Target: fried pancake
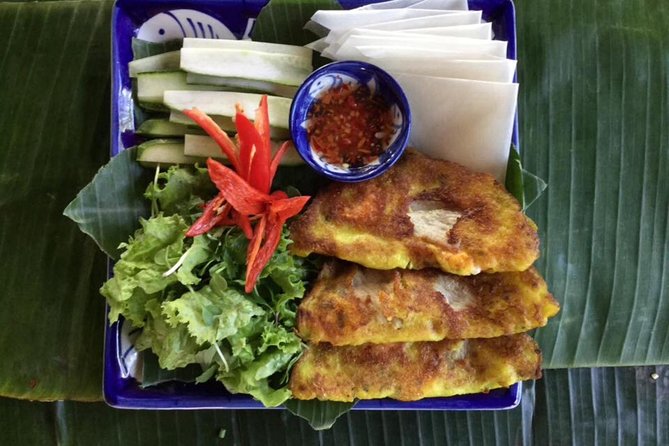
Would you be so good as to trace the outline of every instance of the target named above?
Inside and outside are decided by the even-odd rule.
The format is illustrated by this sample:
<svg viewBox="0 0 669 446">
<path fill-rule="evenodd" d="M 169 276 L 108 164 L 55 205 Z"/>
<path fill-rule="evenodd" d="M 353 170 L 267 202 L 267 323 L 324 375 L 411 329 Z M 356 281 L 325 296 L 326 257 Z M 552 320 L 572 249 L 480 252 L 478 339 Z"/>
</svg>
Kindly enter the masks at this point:
<svg viewBox="0 0 669 446">
<path fill-rule="evenodd" d="M 299 306 L 297 327 L 300 337 L 311 342 L 326 342 L 336 345 L 357 345 L 367 343 L 434 341 L 444 339 L 488 338 L 523 332 L 546 324 L 547 320 L 558 312 L 559 306 L 547 289 L 546 283 L 534 268 L 521 272 L 482 274 L 471 276 L 460 276 L 444 273 L 435 269 L 411 270 L 371 270 L 352 263 L 330 260 L 324 266 L 312 289 Z"/>
<path fill-rule="evenodd" d="M 396 165 L 383 175 L 372 180 L 356 183 L 334 183 L 318 194 L 305 213 L 291 225 L 292 251 L 301 256 L 315 253 L 337 257 L 375 269 L 409 268 L 414 269 L 433 267 L 459 275 L 468 275 L 486 272 L 522 271 L 530 267 L 539 255 L 539 243 L 535 224 L 523 214 L 517 201 L 488 174 L 474 172 L 460 165 L 446 161 L 431 159 L 409 149 Z"/>
<path fill-rule="evenodd" d="M 292 370 L 290 388 L 295 398 L 340 401 L 352 401 L 356 399 L 370 399 L 390 397 L 398 400 L 411 401 L 429 397 L 443 397 L 462 394 L 485 392 L 497 388 L 506 387 L 516 382 L 540 377 L 541 353 L 532 338 L 524 334 L 496 338 L 409 343 L 371 344 L 337 347 L 326 344 L 314 344 L 309 346 Z"/>
</svg>

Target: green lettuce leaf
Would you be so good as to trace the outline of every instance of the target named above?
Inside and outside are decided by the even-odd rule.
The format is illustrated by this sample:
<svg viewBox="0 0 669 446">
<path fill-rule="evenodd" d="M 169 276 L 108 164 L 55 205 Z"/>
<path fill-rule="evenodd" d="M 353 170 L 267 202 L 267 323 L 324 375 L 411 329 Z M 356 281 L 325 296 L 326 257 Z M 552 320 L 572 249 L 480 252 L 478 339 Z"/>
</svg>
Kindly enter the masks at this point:
<svg viewBox="0 0 669 446">
<path fill-rule="evenodd" d="M 164 274 L 181 257 L 184 246 L 184 234 L 187 226 L 181 217 L 177 215 L 166 217 L 161 215 L 147 220 L 140 220 L 141 227 L 127 243 L 122 244 L 123 252 L 120 259 L 114 266 L 114 276 L 105 283 L 100 290 L 101 294 L 106 297 L 110 308 L 109 317 L 110 323 L 115 322 L 121 313 L 138 326 L 144 326 L 140 322 L 142 318 L 141 311 L 137 299 L 143 302 L 147 300 L 147 295 L 152 295 L 161 291 L 178 280 L 174 275 L 165 276 Z"/>
<path fill-rule="evenodd" d="M 196 268 L 205 263 L 210 259 L 213 253 L 211 240 L 205 236 L 199 236 L 192 239 L 192 244 L 182 255 L 176 265 L 172 266 L 172 270 L 178 266 L 175 274 L 179 282 L 185 285 L 196 285 L 200 283 L 201 277 L 197 275 Z"/>
<path fill-rule="evenodd" d="M 212 344 L 217 343 L 226 338 L 237 333 L 240 328 L 249 324 L 254 317 L 264 315 L 263 309 L 246 299 L 245 295 L 234 289 L 222 289 L 208 285 L 197 291 L 190 291 L 174 301 L 166 302 L 163 306 L 164 313 L 173 327 L 177 327 L 181 324 L 187 327 L 190 334 L 201 344 L 208 343 Z"/>
<path fill-rule="evenodd" d="M 199 215 L 201 205 L 205 203 L 204 197 L 212 197 L 215 193 L 215 188 L 208 175 L 207 169 L 198 167 L 191 168 L 181 168 L 173 165 L 168 170 L 160 172 L 146 190 L 144 196 L 154 204 L 154 208 L 160 209 L 164 215 L 178 214 L 189 220 L 195 215 Z"/>
<path fill-rule="evenodd" d="M 162 306 L 158 299 L 153 299 L 145 304 L 148 315 L 144 328 L 134 344 L 138 351 L 149 349 L 158 357 L 160 367 L 169 370 L 187 366 L 198 362 L 198 354 L 203 348 L 190 333 L 186 325 L 179 325 L 175 326 L 169 323 L 162 311 Z"/>
<path fill-rule="evenodd" d="M 116 321 L 121 315 L 142 331 L 135 344 L 139 351 L 150 350 L 153 364 L 149 364 L 149 383 L 162 382 L 172 376 L 176 379 L 188 378 L 200 383 L 214 377 L 223 383 L 230 392 L 250 394 L 267 406 L 278 406 L 292 396 L 287 386 L 289 369 L 302 352 L 303 345 L 294 331 L 297 302 L 304 294 L 307 279 L 317 270 L 311 261 L 295 257 L 287 251 L 290 241 L 288 231 L 284 229 L 278 248 L 261 274 L 253 293 L 244 293 L 248 241 L 239 228 L 219 228 L 194 238 L 184 236 L 188 227 L 201 213 L 202 205 L 215 194 L 206 170 L 196 167 L 172 167 L 165 171 L 156 171 L 153 182 L 145 190 L 145 198 L 152 202 L 152 217 L 140 221 L 141 226 L 127 242 L 121 244 L 122 255 L 114 267 L 114 276 L 103 285 L 101 291 L 110 305 L 110 321 Z M 155 368 L 156 362 L 160 369 L 171 371 L 164 374 Z"/>
<path fill-rule="evenodd" d="M 142 379 L 140 384 L 142 388 L 146 388 L 168 382 L 179 382 L 186 383 L 196 381 L 203 373 L 202 367 L 198 364 L 191 364 L 185 367 L 169 370 L 160 367 L 158 357 L 149 350 L 143 351 L 142 364 Z"/>
<path fill-rule="evenodd" d="M 229 376 L 223 376 L 219 375 L 218 378 L 231 393 L 240 393 L 249 394 L 262 403 L 267 407 L 275 407 L 281 405 L 290 398 L 292 394 L 288 388 L 284 387 L 277 389 L 272 388 L 267 379 L 256 379 L 254 370 L 244 370 Z M 258 363 L 253 363 L 255 367 Z"/>
<path fill-rule="evenodd" d="M 244 364 L 237 364 L 235 368 L 229 370 L 219 369 L 218 379 L 223 382 L 227 389 L 234 393 L 245 393 L 250 394 L 268 407 L 278 406 L 290 398 L 292 394 L 287 386 L 287 374 L 281 372 L 288 369 L 302 350 L 302 345 L 300 340 L 294 333 L 279 325 L 275 325 L 270 322 L 265 324 L 259 337 L 254 338 L 246 336 L 244 338 L 238 337 L 231 342 L 241 342 L 247 351 L 254 350 L 253 346 L 256 345 L 254 355 L 248 355 L 234 356 L 238 359 L 252 358 L 252 360 Z M 273 377 L 279 380 L 280 387 L 272 386 L 271 382 Z"/>
</svg>

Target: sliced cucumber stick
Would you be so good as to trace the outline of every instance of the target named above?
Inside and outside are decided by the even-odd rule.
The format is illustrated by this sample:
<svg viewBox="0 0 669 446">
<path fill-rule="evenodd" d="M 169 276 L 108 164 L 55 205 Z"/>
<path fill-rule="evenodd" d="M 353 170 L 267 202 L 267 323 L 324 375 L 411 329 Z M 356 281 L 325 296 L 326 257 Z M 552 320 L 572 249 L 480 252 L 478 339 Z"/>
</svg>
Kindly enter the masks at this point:
<svg viewBox="0 0 669 446">
<path fill-rule="evenodd" d="M 240 104 L 246 115 L 252 117 L 259 105 L 262 95 L 250 93 L 199 91 L 165 91 L 164 96 L 164 104 L 174 110 L 180 111 L 185 109 L 196 108 L 210 115 L 233 117 L 236 113 L 236 104 Z M 288 125 L 291 99 L 273 96 L 268 97 L 269 121 L 271 126 L 288 130 Z"/>
<path fill-rule="evenodd" d="M 182 136 L 188 133 L 192 134 L 195 133 L 203 133 L 198 127 L 189 127 L 188 125 L 175 123 L 171 122 L 167 119 L 148 119 L 142 123 L 136 131 L 136 133 L 145 136 L 161 137 Z"/>
<path fill-rule="evenodd" d="M 187 164 L 203 163 L 206 159 L 184 155 L 184 141 L 177 139 L 155 139 L 145 142 L 138 146 L 137 157 L 137 161 L 141 164 L 148 167 L 155 167 L 156 165 Z"/>
<path fill-rule="evenodd" d="M 209 115 L 212 120 L 223 130 L 230 135 L 236 134 L 236 128 L 232 119 L 229 117 L 213 115 Z M 202 131 L 192 120 L 182 113 L 177 111 L 172 111 L 170 115 L 170 122 L 186 125 L 199 130 L 187 133 L 198 133 Z M 290 133 L 288 129 L 272 127 L 270 127 L 270 134 L 271 138 L 279 140 L 285 140 L 290 139 Z"/>
<path fill-rule="evenodd" d="M 204 54 L 219 57 L 225 57 L 225 60 L 237 58 L 242 58 L 247 61 L 254 61 L 260 58 L 268 63 L 276 64 L 277 66 L 298 68 L 302 70 L 313 71 L 311 49 L 307 55 L 295 55 L 283 53 L 276 51 L 268 51 L 258 50 L 251 48 L 228 48 L 206 47 L 194 48 L 182 48 L 181 55 L 183 59 L 184 53 L 199 54 Z"/>
<path fill-rule="evenodd" d="M 204 48 L 183 48 L 181 52 L 181 59 L 180 68 L 188 72 L 214 76 L 251 79 L 295 86 L 299 86 L 311 72 L 311 61 L 305 62 L 302 58 L 280 54 L 263 53 L 245 50 L 212 49 Z"/>
<path fill-rule="evenodd" d="M 219 91 L 229 89 L 221 86 L 201 85 L 187 82 L 187 74 L 182 71 L 166 71 L 164 72 L 155 72 L 139 73 L 137 76 L 137 96 L 140 103 L 162 104 L 164 91 L 169 90 L 210 90 Z"/>
<path fill-rule="evenodd" d="M 312 53 L 310 49 L 300 46 L 289 45 L 245 40 L 212 39 L 192 38 L 184 38 L 183 43 L 183 48 L 207 48 L 230 49 L 248 50 L 262 52 L 290 55 L 300 57 L 311 61 Z"/>
<path fill-rule="evenodd" d="M 177 111 L 172 111 L 170 114 L 170 122 L 181 124 L 188 126 L 192 131 L 186 132 L 192 134 L 204 133 L 192 120 L 182 113 Z M 213 115 L 209 115 L 211 119 L 229 135 L 234 136 L 236 133 L 236 128 L 233 119 L 229 117 Z M 277 140 L 285 140 L 290 139 L 290 133 L 288 129 L 272 127 L 270 127 L 270 137 Z"/>
<path fill-rule="evenodd" d="M 227 133 L 232 134 L 236 133 L 236 128 L 233 121 L 231 117 L 219 116 L 213 115 L 209 115 L 219 127 Z M 173 110 L 170 114 L 169 121 L 173 123 L 178 124 L 199 128 L 195 122 L 191 120 L 188 116 L 179 111 Z"/>
<path fill-rule="evenodd" d="M 221 90 L 240 91 L 244 92 L 263 93 L 284 97 L 292 98 L 297 91 L 297 87 L 270 82 L 248 79 L 224 77 L 212 76 L 193 73 L 187 73 L 187 80 L 188 84 L 204 85 L 221 86 Z M 189 88 L 183 88 L 184 91 Z"/>
<path fill-rule="evenodd" d="M 185 134 L 184 154 L 188 156 L 209 158 L 226 159 L 220 148 L 213 139 L 208 136 Z M 291 146 L 282 158 L 280 165 L 297 165 L 304 164 L 303 160 L 299 155 L 291 143 Z M 272 154 L 274 155 L 284 141 L 272 141 Z"/>
<path fill-rule="evenodd" d="M 131 61 L 129 64 L 129 71 L 130 77 L 136 77 L 139 73 L 166 71 L 173 71 L 179 69 L 180 61 L 180 51 L 174 51 Z"/>
<path fill-rule="evenodd" d="M 139 101 L 138 104 L 140 107 L 148 111 L 153 112 L 162 112 L 160 113 L 168 112 L 170 111 L 168 107 L 162 103 L 151 102 L 147 102 Z"/>
</svg>

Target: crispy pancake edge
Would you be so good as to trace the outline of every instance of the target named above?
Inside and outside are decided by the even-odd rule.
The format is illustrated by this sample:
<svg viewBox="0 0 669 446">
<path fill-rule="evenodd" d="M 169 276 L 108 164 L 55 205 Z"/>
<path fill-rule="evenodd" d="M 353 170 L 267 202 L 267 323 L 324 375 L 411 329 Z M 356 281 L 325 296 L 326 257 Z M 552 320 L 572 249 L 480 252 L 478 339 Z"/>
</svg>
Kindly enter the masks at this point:
<svg viewBox="0 0 669 446">
<path fill-rule="evenodd" d="M 308 294 L 299 306 L 297 328 L 300 336 L 310 342 L 326 342 L 336 345 L 356 345 L 371 343 L 432 341 L 444 339 L 489 338 L 523 332 L 542 326 L 559 311 L 559 305 L 550 293 L 544 280 L 533 267 L 525 272 L 482 274 L 475 276 L 456 276 L 432 269 L 379 271 L 372 270 L 347 262 L 329 260 Z"/>
<path fill-rule="evenodd" d="M 524 334 L 497 338 L 465 340 L 461 341 L 447 340 L 435 342 L 372 344 L 357 346 L 334 347 L 328 344 L 315 344 L 310 346 L 293 368 L 289 385 L 294 397 L 298 399 L 314 399 L 336 401 L 351 401 L 358 399 L 392 398 L 404 401 L 412 401 L 430 397 L 443 397 L 462 394 L 486 392 L 496 388 L 507 387 L 519 381 L 537 379 L 541 376 L 541 354 L 537 345 L 532 338 Z"/>
<path fill-rule="evenodd" d="M 318 194 L 305 213 L 291 224 L 292 252 L 298 255 L 305 256 L 313 252 L 355 262 L 374 269 L 413 268 L 435 267 L 458 275 L 468 275 L 480 272 L 522 271 L 530 267 L 539 255 L 539 242 L 535 224 L 521 212 L 518 202 L 498 183 L 489 175 L 475 172 L 451 162 L 430 159 L 413 151 L 407 151 L 397 165 L 380 177 L 361 183 L 332 183 Z M 462 215 L 442 241 L 413 236 L 413 223 L 408 216 L 410 204 L 416 202 L 433 202 Z"/>
</svg>

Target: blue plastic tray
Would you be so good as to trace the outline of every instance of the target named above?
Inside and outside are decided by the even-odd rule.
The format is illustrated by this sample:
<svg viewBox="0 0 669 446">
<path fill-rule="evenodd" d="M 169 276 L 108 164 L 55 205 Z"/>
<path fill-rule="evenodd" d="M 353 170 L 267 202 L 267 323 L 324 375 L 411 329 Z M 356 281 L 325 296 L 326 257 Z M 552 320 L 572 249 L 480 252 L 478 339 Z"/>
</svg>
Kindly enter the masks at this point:
<svg viewBox="0 0 669 446">
<path fill-rule="evenodd" d="M 256 17 L 268 0 L 117 0 L 114 6 L 112 24 L 112 92 L 111 157 L 139 142 L 134 133 L 134 108 L 131 83 L 127 67 L 132 58 L 131 42 L 143 24 L 159 13 L 164 13 L 165 25 L 145 26 L 143 32 L 176 33 L 182 36 L 210 37 L 228 33 L 239 39 L 249 34 Z M 212 382 L 198 385 L 176 382 L 163 384 L 144 389 L 140 387 L 129 366 L 132 357 L 137 354 L 131 344 L 132 331 L 121 321 L 105 328 L 104 379 L 103 389 L 106 402 L 113 407 L 133 409 L 188 409 L 207 408 L 230 409 L 263 409 L 262 404 L 246 395 L 231 395 L 220 383 Z M 365 410 L 498 410 L 515 408 L 521 401 L 521 383 L 506 389 L 498 389 L 488 393 L 444 398 L 429 398 L 414 402 L 402 402 L 390 399 L 361 401 L 354 408 Z M 497 39 L 508 41 L 508 57 L 516 60 L 515 10 L 512 0 L 469 0 L 470 9 L 482 11 L 484 20 L 491 22 Z M 341 7 L 349 9 L 373 2 L 361 0 L 340 0 Z M 513 141 L 518 148 L 517 124 L 513 136 Z M 188 9 L 197 11 L 210 17 L 181 11 Z"/>
</svg>

